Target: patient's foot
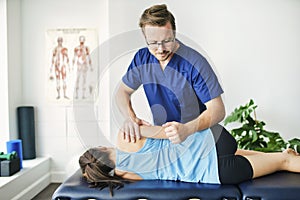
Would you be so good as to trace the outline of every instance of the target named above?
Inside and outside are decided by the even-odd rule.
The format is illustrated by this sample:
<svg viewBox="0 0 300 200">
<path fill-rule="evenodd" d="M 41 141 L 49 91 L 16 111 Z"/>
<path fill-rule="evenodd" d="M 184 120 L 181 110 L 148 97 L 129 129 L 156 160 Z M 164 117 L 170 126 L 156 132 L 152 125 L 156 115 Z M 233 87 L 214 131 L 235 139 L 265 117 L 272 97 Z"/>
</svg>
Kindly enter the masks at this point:
<svg viewBox="0 0 300 200">
<path fill-rule="evenodd" d="M 287 150 L 286 148 L 283 152 L 283 153 L 292 154 L 297 156 L 300 154 L 298 153 L 293 149 L 289 148 Z"/>
<path fill-rule="evenodd" d="M 300 173 L 300 158 L 299 153 L 298 153 L 294 150 L 289 148 L 284 151 L 283 150 L 283 154 L 285 154 L 286 158 L 286 163 L 285 161 L 286 166 L 286 170 L 291 172 L 295 172 Z"/>
</svg>

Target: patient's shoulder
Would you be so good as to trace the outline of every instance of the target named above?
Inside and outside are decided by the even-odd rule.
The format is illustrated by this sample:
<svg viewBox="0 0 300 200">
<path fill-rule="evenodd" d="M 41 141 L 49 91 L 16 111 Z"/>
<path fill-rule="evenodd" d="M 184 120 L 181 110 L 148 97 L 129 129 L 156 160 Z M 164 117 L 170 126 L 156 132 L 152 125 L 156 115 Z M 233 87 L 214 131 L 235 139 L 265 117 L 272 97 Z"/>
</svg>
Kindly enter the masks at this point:
<svg viewBox="0 0 300 200">
<path fill-rule="evenodd" d="M 136 140 L 136 142 L 135 143 L 131 142 L 127 142 L 123 137 L 123 134 L 119 132 L 118 134 L 117 141 L 117 148 L 123 151 L 128 152 L 136 152 L 140 150 L 143 146 L 145 142 L 146 138 L 141 138 L 140 140 Z"/>
</svg>

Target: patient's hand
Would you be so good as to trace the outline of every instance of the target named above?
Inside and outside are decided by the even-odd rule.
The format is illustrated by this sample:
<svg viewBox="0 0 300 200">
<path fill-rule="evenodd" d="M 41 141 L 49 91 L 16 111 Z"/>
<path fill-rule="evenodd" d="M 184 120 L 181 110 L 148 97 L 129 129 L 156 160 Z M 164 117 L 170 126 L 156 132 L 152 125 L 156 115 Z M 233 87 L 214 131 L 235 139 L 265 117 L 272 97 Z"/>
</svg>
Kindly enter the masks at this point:
<svg viewBox="0 0 300 200">
<path fill-rule="evenodd" d="M 174 122 L 168 122 L 163 125 L 165 132 L 166 135 L 171 142 L 175 144 L 178 144 L 182 142 L 189 136 L 187 130 L 186 126 L 183 124 L 178 122 L 172 121 Z"/>
</svg>

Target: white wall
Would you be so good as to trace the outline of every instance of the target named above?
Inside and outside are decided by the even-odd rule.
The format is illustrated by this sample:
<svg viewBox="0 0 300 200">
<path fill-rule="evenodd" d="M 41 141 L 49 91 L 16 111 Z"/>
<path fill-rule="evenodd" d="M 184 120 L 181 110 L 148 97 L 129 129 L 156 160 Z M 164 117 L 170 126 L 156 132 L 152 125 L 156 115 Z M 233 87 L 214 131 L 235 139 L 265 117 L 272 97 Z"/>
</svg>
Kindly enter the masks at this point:
<svg viewBox="0 0 300 200">
<path fill-rule="evenodd" d="M 125 0 L 88 0 L 84 1 L 76 0 L 22 0 L 20 9 L 21 17 L 21 56 L 22 78 L 18 74 L 18 67 L 11 72 L 10 79 L 17 78 L 22 80 L 23 97 L 17 96 L 21 105 L 32 105 L 36 107 L 36 131 L 37 155 L 50 155 L 53 160 L 52 170 L 53 176 L 52 181 L 59 181 L 77 166 L 78 155 L 83 151 L 87 144 L 95 144 L 105 142 L 99 137 L 99 132 L 103 131 L 107 134 L 109 118 L 109 104 L 106 97 L 111 95 L 117 82 L 129 63 L 135 49 L 143 43 L 137 32 L 139 16 L 147 6 L 157 3 L 166 2 L 176 18 L 179 35 L 190 44 L 203 49 L 212 62 L 225 90 L 224 98 L 228 114 L 237 106 L 245 103 L 252 97 L 258 105 L 258 117 L 266 122 L 269 129 L 278 131 L 286 138 L 298 136 L 299 123 L 298 100 L 300 96 L 300 85 L 297 76 L 300 71 L 300 61 L 299 57 L 300 47 L 300 11 L 300 1 L 294 0 L 235 0 L 221 1 L 187 0 L 183 1 Z M 45 89 L 46 62 L 45 53 L 45 30 L 52 28 L 69 28 L 78 27 L 97 28 L 99 33 L 99 45 L 107 44 L 109 50 L 107 63 L 109 68 L 103 72 L 101 90 L 101 97 L 97 105 L 93 104 L 82 106 L 61 106 L 47 103 Z M 123 49 L 119 55 L 114 43 L 123 36 L 128 37 L 137 36 L 130 41 L 121 41 L 118 48 L 129 45 L 129 50 Z M 74 107 L 80 111 L 80 116 L 74 116 Z M 104 83 L 110 80 L 110 93 Z M 136 107 L 145 108 L 140 105 Z"/>
<path fill-rule="evenodd" d="M 2 31 L 0 33 L 0 40 L 1 44 L 0 49 L 0 66 L 1 64 L 0 73 L 0 92 L 2 97 L 0 101 L 0 114 L 1 112 L 0 119 L 1 123 L 0 124 L 0 132 L 2 133 L 0 136 L 0 151 L 3 151 L 6 147 L 5 141 L 9 140 L 9 112 L 8 79 L 8 57 L 7 50 L 8 46 L 7 37 L 7 4 L 5 0 L 1 0 L 0 3 L 0 27 Z"/>
<path fill-rule="evenodd" d="M 190 44 L 196 49 L 199 45 L 209 57 L 222 83 L 225 93 L 223 97 L 226 105 L 227 115 L 236 107 L 246 103 L 252 98 L 258 106 L 257 117 L 267 123 L 266 129 L 280 132 L 287 139 L 299 136 L 298 130 L 299 126 L 298 120 L 300 116 L 298 105 L 300 94 L 300 86 L 298 76 L 300 72 L 300 61 L 299 57 L 300 47 L 300 1 L 292 0 L 234 0 L 224 1 L 218 0 L 206 1 L 202 0 L 168 1 L 143 0 L 135 1 L 114 0 L 110 2 L 110 34 L 119 34 L 137 28 L 140 14 L 150 5 L 161 3 L 166 3 L 175 16 L 177 25 L 178 33 L 191 40 Z"/>
<path fill-rule="evenodd" d="M 48 29 L 65 28 L 97 28 L 99 44 L 105 41 L 108 35 L 108 30 L 107 26 L 108 22 L 107 5 L 107 1 L 89 0 L 84 1 L 78 0 L 22 0 L 21 6 L 22 24 L 22 74 L 23 84 L 22 88 L 23 92 L 22 105 L 33 105 L 35 109 L 36 140 L 37 156 L 51 156 L 52 160 L 52 181 L 61 181 L 65 174 L 70 174 L 73 170 L 78 168 L 78 156 L 88 147 L 86 143 L 95 145 L 100 143 L 98 136 L 98 122 L 95 116 L 93 104 L 77 105 L 70 104 L 66 105 L 59 105 L 48 102 L 46 98 L 46 76 L 50 67 L 50 63 L 47 63 L 46 52 L 46 32 Z"/>
<path fill-rule="evenodd" d="M 21 87 L 22 85 L 22 59 L 16 59 L 21 57 L 21 32 L 22 34 L 21 27 L 21 4 L 20 0 L 11 0 L 7 1 L 8 5 L 8 11 L 7 9 L 8 17 L 8 32 L 8 57 L 9 91 L 9 105 L 10 115 L 9 119 L 10 129 L 10 138 L 15 138 L 18 134 L 17 124 L 16 117 L 17 110 L 16 112 L 16 107 L 20 106 L 22 101 L 22 95 L 23 95 Z"/>
<path fill-rule="evenodd" d="M 12 0 L 8 1 L 4 0 L 1 0 L 1 20 L 0 24 L 1 28 L 0 39 L 1 37 L 0 61 L 1 65 L 0 74 L 0 81 L 1 83 L 0 90 L 2 97 L 0 101 L 1 124 L 0 127 L 1 131 L 0 138 L 0 151 L 6 152 L 6 141 L 16 138 L 18 134 L 16 116 L 16 107 L 19 106 L 22 99 L 22 91 L 21 84 L 22 86 L 21 71 L 21 23 L 20 0 Z"/>
</svg>

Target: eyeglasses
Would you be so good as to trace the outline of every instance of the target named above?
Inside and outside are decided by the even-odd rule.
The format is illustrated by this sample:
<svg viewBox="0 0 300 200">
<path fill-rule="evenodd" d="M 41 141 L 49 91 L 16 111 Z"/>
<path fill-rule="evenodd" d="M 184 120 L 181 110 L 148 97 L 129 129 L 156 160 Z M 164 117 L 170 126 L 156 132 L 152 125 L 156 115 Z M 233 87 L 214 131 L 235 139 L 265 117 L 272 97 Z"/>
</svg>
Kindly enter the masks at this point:
<svg viewBox="0 0 300 200">
<path fill-rule="evenodd" d="M 170 47 L 175 40 L 175 38 L 170 39 L 164 40 L 160 42 L 155 41 L 151 42 L 148 42 L 146 39 L 146 42 L 149 48 L 152 49 L 156 49 L 160 46 L 159 45 L 166 47 Z"/>
</svg>

